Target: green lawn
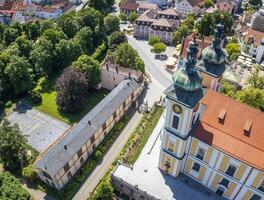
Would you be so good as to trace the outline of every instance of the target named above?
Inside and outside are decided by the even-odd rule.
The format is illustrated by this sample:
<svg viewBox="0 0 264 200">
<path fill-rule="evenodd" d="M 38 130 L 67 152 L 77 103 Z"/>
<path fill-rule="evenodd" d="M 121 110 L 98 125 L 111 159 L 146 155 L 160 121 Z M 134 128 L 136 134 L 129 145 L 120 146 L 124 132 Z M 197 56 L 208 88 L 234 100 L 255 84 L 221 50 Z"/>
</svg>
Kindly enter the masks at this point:
<svg viewBox="0 0 264 200">
<path fill-rule="evenodd" d="M 37 109 L 43 112 L 68 124 L 73 124 L 79 121 L 83 117 L 95 106 L 109 93 L 109 91 L 104 89 L 100 89 L 102 90 L 97 90 L 91 91 L 88 97 L 87 98 L 87 102 L 81 111 L 78 112 L 74 114 L 61 113 L 58 109 L 58 107 L 56 103 L 56 91 L 50 91 L 47 93 L 42 93 L 42 102 L 40 105 L 36 106 Z"/>
</svg>

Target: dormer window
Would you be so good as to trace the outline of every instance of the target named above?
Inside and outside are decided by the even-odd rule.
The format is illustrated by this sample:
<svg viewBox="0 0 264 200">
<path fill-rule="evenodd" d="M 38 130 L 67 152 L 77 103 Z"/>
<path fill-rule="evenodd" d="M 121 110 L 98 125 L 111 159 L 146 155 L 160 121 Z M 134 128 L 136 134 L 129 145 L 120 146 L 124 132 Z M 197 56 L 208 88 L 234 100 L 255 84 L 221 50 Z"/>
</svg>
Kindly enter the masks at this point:
<svg viewBox="0 0 264 200">
<path fill-rule="evenodd" d="M 248 137 L 250 136 L 250 133 L 252 125 L 252 121 L 247 120 L 244 126 L 244 135 Z"/>
<path fill-rule="evenodd" d="M 226 112 L 227 113 L 225 109 L 221 109 L 218 116 L 218 121 L 221 123 L 223 123 L 226 116 Z"/>
</svg>

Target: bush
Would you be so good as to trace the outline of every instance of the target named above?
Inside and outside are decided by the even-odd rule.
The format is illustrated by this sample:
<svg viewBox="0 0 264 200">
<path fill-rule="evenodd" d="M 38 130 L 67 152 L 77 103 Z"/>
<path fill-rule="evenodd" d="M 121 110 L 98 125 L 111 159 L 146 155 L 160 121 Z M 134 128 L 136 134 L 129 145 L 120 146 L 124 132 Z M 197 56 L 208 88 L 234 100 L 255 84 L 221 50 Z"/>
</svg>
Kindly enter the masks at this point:
<svg viewBox="0 0 264 200">
<path fill-rule="evenodd" d="M 148 44 L 152 46 L 156 44 L 156 43 L 160 43 L 160 38 L 156 36 L 152 36 L 154 37 L 150 37 L 148 41 Z"/>
<path fill-rule="evenodd" d="M 9 101 L 5 103 L 5 108 L 9 108 L 12 107 L 12 103 L 13 105 L 12 101 Z"/>
<path fill-rule="evenodd" d="M 99 150 L 97 150 L 94 155 L 95 155 L 95 159 L 98 160 L 100 160 L 101 159 L 103 155 L 101 151 Z"/>
<path fill-rule="evenodd" d="M 36 90 L 32 90 L 30 93 L 30 101 L 34 104 L 40 104 L 42 101 L 42 97 L 40 92 Z"/>
<path fill-rule="evenodd" d="M 37 175 L 36 170 L 35 172 L 34 168 L 32 164 L 29 164 L 29 165 L 24 168 L 23 168 L 22 172 L 22 176 L 28 180 L 29 181 L 34 181 L 36 179 Z"/>
<path fill-rule="evenodd" d="M 96 50 L 92 56 L 92 58 L 100 62 L 103 61 L 107 53 L 107 48 L 105 44 L 103 42 Z"/>
</svg>

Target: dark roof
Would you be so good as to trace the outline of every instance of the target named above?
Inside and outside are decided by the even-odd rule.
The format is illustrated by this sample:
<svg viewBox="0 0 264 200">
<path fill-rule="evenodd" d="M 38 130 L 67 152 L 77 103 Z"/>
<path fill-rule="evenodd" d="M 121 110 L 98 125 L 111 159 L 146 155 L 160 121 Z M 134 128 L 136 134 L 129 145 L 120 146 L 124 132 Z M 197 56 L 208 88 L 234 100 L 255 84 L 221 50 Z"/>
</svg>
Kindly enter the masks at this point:
<svg viewBox="0 0 264 200">
<path fill-rule="evenodd" d="M 68 132 L 53 146 L 36 161 L 35 167 L 41 169 L 45 171 L 53 178 L 59 171 L 78 151 L 96 132 L 106 121 L 122 104 L 140 85 L 133 79 L 127 79 L 123 81 L 114 89 L 98 104 L 94 108 L 74 127 Z M 67 150 L 63 149 L 66 144 L 67 146 Z M 87 122 L 90 121 L 91 125 Z"/>
<path fill-rule="evenodd" d="M 171 86 L 164 91 L 164 93 L 167 97 L 168 98 L 181 104 L 189 108 L 193 108 L 202 98 L 203 97 L 206 90 L 205 90 L 201 88 L 195 91 L 189 92 L 188 92 L 175 88 L 173 83 Z"/>
</svg>

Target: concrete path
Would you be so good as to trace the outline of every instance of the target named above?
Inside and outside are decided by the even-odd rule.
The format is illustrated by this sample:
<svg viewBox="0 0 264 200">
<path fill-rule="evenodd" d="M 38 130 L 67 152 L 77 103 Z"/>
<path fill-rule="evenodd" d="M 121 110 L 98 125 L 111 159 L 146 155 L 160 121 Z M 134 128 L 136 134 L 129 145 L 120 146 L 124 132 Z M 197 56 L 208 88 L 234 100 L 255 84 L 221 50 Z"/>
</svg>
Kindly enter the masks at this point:
<svg viewBox="0 0 264 200">
<path fill-rule="evenodd" d="M 33 200 L 53 200 L 55 199 L 49 196 L 45 193 L 39 190 L 35 190 L 35 189 L 28 188 L 26 184 L 23 184 L 22 186 L 25 190 L 29 191 L 28 192 L 31 196 Z"/>
<path fill-rule="evenodd" d="M 134 130 L 141 119 L 143 115 L 137 112 L 136 112 L 131 119 L 120 135 L 116 140 L 112 146 L 104 157 L 102 162 L 95 168 L 91 175 L 90 175 L 74 197 L 73 200 L 87 200 L 94 189 L 103 177 L 108 170 L 110 165 L 114 162 L 116 158 L 119 154 L 123 147 L 126 143 L 131 134 Z"/>
</svg>

